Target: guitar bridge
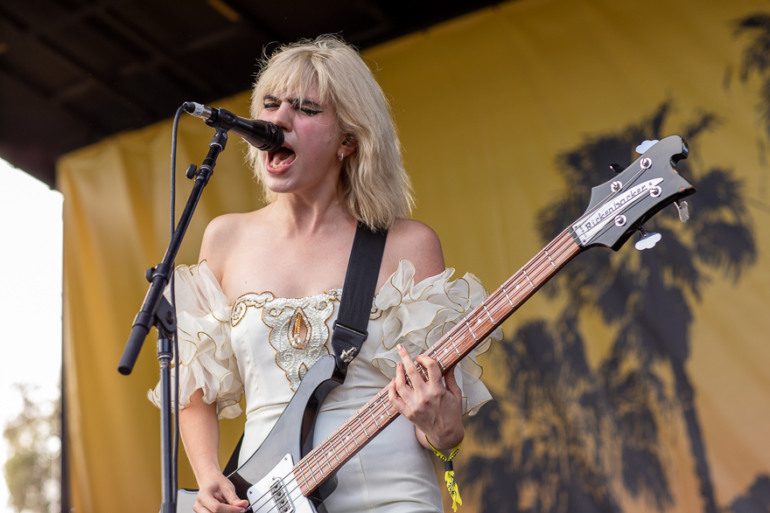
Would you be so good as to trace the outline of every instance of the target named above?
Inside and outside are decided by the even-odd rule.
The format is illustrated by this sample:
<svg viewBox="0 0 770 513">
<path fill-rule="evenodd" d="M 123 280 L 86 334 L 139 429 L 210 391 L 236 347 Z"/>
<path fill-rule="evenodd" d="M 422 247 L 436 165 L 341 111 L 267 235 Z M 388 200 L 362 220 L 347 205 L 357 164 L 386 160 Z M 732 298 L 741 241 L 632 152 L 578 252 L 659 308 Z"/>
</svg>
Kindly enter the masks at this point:
<svg viewBox="0 0 770 513">
<path fill-rule="evenodd" d="M 309 499 L 303 496 L 300 487 L 293 473 L 293 462 L 290 455 L 286 454 L 265 476 L 247 490 L 247 495 L 253 513 L 316 513 Z"/>
<path fill-rule="evenodd" d="M 294 513 L 295 509 L 291 500 L 287 494 L 283 481 L 275 476 L 272 483 L 269 488 L 269 491 L 272 497 L 272 500 L 276 508 L 278 513 Z"/>
</svg>

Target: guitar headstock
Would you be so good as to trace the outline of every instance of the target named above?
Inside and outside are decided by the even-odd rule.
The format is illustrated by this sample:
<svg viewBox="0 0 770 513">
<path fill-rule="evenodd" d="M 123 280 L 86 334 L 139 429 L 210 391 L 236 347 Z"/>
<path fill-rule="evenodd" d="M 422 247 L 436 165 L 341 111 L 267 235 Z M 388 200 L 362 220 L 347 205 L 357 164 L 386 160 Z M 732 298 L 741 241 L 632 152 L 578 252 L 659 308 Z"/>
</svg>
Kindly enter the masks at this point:
<svg viewBox="0 0 770 513">
<path fill-rule="evenodd" d="M 648 147 L 644 153 L 625 169 L 617 174 L 614 178 L 592 189 L 589 205 L 585 212 L 571 227 L 575 238 L 582 247 L 601 245 L 617 250 L 647 220 L 664 207 L 694 192 L 694 187 L 678 174 L 675 168 L 677 162 L 687 157 L 688 150 L 684 141 L 678 136 L 669 136 Z"/>
</svg>

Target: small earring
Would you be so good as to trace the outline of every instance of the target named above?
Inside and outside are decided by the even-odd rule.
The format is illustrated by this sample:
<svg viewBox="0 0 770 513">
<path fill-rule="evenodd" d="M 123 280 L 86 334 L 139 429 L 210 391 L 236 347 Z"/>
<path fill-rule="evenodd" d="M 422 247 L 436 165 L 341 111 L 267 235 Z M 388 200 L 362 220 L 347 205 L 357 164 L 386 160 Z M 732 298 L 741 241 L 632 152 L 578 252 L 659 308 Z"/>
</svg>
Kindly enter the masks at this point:
<svg viewBox="0 0 770 513">
<path fill-rule="evenodd" d="M 339 161 L 342 161 L 344 159 L 344 155 L 343 152 L 340 152 L 337 156 Z"/>
</svg>

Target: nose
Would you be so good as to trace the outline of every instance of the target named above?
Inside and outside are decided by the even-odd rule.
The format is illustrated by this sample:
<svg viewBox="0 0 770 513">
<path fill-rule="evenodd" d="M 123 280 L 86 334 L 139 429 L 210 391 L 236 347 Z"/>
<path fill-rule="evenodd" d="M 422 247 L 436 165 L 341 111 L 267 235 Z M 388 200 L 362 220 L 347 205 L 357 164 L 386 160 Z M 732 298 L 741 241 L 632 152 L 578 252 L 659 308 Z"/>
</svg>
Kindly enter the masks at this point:
<svg viewBox="0 0 770 513">
<path fill-rule="evenodd" d="M 289 132 L 292 130 L 293 118 L 293 110 L 289 102 L 282 101 L 278 107 L 270 110 L 265 109 L 260 117 L 276 125 L 285 132 Z"/>
</svg>

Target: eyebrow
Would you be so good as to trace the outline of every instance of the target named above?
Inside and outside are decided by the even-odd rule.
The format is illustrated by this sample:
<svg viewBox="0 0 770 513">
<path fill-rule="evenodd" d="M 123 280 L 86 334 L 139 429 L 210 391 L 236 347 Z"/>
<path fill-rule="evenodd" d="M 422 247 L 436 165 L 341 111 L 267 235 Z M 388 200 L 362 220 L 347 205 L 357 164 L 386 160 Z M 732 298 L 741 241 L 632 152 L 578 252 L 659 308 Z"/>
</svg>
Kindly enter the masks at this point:
<svg viewBox="0 0 770 513">
<path fill-rule="evenodd" d="M 312 100 L 307 99 L 303 99 L 301 103 L 302 108 L 303 107 L 309 107 L 316 108 L 320 110 L 322 110 L 322 106 L 318 103 Z M 298 102 L 298 99 L 294 98 L 295 99 L 289 99 L 290 102 L 294 103 Z"/>
<path fill-rule="evenodd" d="M 313 107 L 319 109 L 319 110 L 323 108 L 322 105 L 315 101 L 307 99 L 303 99 L 300 106 L 307 107 Z M 278 102 L 282 101 L 277 97 L 269 94 L 264 96 L 263 101 L 273 101 Z M 300 104 L 299 98 L 288 98 L 286 101 L 295 105 Z"/>
</svg>

